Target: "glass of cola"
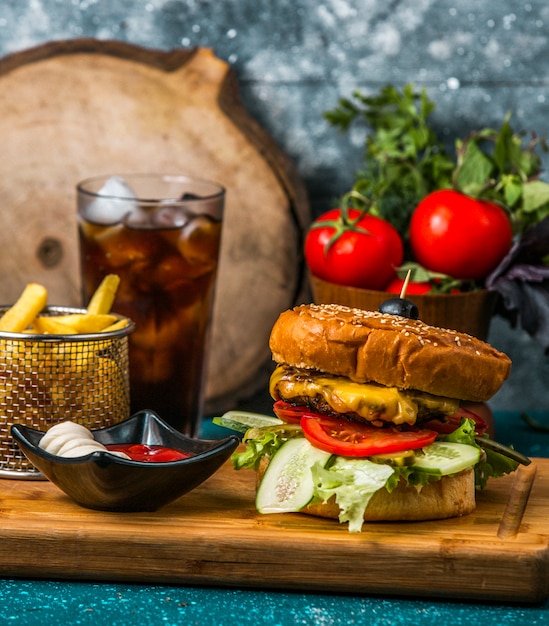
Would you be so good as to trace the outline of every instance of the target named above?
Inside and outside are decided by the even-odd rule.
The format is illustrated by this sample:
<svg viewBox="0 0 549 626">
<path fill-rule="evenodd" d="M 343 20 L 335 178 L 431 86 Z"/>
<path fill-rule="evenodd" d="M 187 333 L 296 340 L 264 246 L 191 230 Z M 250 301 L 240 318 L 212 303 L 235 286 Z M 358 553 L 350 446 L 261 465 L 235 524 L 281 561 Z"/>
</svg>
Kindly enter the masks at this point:
<svg viewBox="0 0 549 626">
<path fill-rule="evenodd" d="M 77 185 L 78 216 L 83 298 L 85 304 L 106 274 L 117 274 L 121 280 L 112 310 L 133 319 L 136 328 L 129 341 L 131 412 L 150 408 L 177 430 L 190 437 L 198 436 L 203 409 L 209 333 L 221 239 L 225 189 L 217 183 L 178 175 L 131 174 L 96 177 L 85 180 Z"/>
</svg>

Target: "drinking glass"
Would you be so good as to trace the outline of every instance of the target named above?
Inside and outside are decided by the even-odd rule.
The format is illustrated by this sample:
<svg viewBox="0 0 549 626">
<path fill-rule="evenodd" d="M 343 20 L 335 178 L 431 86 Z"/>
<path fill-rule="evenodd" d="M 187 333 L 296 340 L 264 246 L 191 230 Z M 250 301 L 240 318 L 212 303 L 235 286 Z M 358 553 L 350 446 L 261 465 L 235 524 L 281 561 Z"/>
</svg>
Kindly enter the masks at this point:
<svg viewBox="0 0 549 626">
<path fill-rule="evenodd" d="M 121 280 L 112 310 L 133 319 L 136 329 L 129 339 L 131 413 L 150 408 L 175 429 L 191 437 L 198 436 L 203 409 L 209 334 L 221 238 L 225 189 L 217 183 L 179 175 L 129 174 L 95 177 L 77 184 L 78 216 L 83 298 L 84 306 L 106 274 L 117 274 Z"/>
</svg>

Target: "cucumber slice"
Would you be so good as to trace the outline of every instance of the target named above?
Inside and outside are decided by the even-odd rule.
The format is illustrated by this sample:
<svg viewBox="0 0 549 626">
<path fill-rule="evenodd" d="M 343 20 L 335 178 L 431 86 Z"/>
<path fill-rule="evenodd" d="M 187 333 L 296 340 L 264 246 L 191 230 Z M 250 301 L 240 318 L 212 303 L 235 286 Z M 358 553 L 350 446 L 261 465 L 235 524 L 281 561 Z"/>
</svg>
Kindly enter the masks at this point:
<svg viewBox="0 0 549 626">
<path fill-rule="evenodd" d="M 212 421 L 214 424 L 240 432 L 244 433 L 251 428 L 263 428 L 283 424 L 284 422 L 278 418 L 257 413 L 233 410 L 225 413 L 220 417 L 214 417 Z"/>
<path fill-rule="evenodd" d="M 311 469 L 315 463 L 320 462 L 324 468 L 330 458 L 331 454 L 315 448 L 305 439 L 301 437 L 288 440 L 282 445 L 271 460 L 261 480 L 256 497 L 256 508 L 261 513 L 274 513 L 297 512 L 307 505 L 313 497 L 314 484 Z"/>
<path fill-rule="evenodd" d="M 465 469 L 476 466 L 480 459 L 480 449 L 470 445 L 452 442 L 435 442 L 423 448 L 424 455 L 418 454 L 412 467 L 427 473 L 435 475 L 448 475 L 457 473 Z"/>
</svg>

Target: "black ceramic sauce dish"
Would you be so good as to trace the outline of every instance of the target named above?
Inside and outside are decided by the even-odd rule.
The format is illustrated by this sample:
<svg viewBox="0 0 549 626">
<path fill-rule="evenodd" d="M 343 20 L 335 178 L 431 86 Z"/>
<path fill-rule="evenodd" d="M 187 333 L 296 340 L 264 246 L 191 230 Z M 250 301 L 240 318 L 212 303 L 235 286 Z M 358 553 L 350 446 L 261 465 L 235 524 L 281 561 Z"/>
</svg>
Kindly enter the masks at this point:
<svg viewBox="0 0 549 626">
<path fill-rule="evenodd" d="M 43 475 L 63 491 L 78 504 L 87 508 L 111 511 L 154 511 L 192 490 L 216 472 L 229 457 L 239 443 L 239 438 L 233 435 L 221 440 L 203 440 L 189 438 L 174 430 L 152 411 L 143 410 L 124 421 L 112 426 L 92 431 L 95 439 L 104 445 L 113 444 L 139 443 L 173 448 L 193 454 L 186 459 L 167 462 L 144 462 L 128 460 L 100 451 L 77 458 L 59 457 L 46 452 L 39 447 L 39 441 L 45 433 L 19 424 L 13 425 L 11 429 L 12 436 L 30 461 Z"/>
</svg>

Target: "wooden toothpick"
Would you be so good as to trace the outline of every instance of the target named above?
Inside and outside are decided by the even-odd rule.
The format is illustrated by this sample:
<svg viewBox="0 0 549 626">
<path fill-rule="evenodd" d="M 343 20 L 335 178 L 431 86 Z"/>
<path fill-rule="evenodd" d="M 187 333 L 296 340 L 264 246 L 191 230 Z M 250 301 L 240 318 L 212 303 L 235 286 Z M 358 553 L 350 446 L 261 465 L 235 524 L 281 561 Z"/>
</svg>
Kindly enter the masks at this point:
<svg viewBox="0 0 549 626">
<path fill-rule="evenodd" d="M 411 274 L 411 269 L 409 269 L 406 275 L 400 294 L 399 298 L 403 299 L 405 298 Z"/>
</svg>

